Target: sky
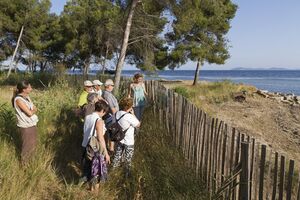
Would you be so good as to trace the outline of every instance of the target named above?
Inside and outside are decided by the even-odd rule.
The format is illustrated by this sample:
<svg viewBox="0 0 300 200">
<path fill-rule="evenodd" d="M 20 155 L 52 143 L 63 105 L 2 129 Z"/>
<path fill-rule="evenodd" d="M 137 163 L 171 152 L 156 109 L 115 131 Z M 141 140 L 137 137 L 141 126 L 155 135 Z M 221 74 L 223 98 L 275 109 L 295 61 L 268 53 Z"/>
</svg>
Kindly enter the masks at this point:
<svg viewBox="0 0 300 200">
<path fill-rule="evenodd" d="M 204 64 L 203 69 L 222 70 L 230 69 L 239 67 L 250 68 L 274 68 L 300 69 L 300 0 L 288 0 L 284 1 L 280 0 L 232 0 L 238 7 L 235 18 L 231 22 L 231 28 L 227 35 L 229 42 L 229 51 L 231 56 L 224 65 L 214 65 Z M 52 0 L 52 5 L 51 12 L 54 12 L 58 14 L 62 11 L 66 0 Z M 189 62 L 179 68 L 181 69 L 189 70 L 195 69 L 197 63 Z M 134 67 L 127 65 L 123 69 L 135 69 Z"/>
</svg>

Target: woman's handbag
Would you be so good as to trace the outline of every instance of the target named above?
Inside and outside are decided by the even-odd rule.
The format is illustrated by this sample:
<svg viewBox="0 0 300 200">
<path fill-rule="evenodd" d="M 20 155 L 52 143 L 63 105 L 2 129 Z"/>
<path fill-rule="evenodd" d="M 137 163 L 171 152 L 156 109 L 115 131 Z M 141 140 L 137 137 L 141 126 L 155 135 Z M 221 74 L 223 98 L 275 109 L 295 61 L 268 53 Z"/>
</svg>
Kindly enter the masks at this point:
<svg viewBox="0 0 300 200">
<path fill-rule="evenodd" d="M 101 146 L 99 141 L 95 133 L 96 125 L 98 119 L 96 119 L 93 131 L 94 135 L 90 138 L 88 143 L 86 147 L 86 156 L 88 160 L 92 160 L 95 155 L 97 152 L 101 152 Z"/>
</svg>

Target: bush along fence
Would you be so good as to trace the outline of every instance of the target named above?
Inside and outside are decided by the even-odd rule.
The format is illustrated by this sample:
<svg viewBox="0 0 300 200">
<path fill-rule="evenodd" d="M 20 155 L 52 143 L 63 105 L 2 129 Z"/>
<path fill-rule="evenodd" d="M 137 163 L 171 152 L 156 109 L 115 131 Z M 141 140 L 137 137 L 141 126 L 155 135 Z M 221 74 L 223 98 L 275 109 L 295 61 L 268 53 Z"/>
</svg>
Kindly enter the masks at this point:
<svg viewBox="0 0 300 200">
<path fill-rule="evenodd" d="M 300 183 L 299 170 L 295 170 L 295 162 L 269 148 L 255 139 L 239 132 L 237 129 L 230 127 L 224 122 L 216 118 L 211 117 L 191 103 L 184 97 L 165 87 L 158 81 L 146 81 L 146 88 L 149 95 L 149 99 L 154 103 L 154 109 L 159 113 L 160 121 L 167 129 L 172 136 L 174 144 L 183 151 L 183 153 L 188 162 L 189 167 L 194 168 L 198 177 L 203 180 L 210 194 L 210 199 L 229 199 L 234 200 L 238 199 L 247 200 L 257 199 L 288 200 L 300 200 Z"/>
</svg>

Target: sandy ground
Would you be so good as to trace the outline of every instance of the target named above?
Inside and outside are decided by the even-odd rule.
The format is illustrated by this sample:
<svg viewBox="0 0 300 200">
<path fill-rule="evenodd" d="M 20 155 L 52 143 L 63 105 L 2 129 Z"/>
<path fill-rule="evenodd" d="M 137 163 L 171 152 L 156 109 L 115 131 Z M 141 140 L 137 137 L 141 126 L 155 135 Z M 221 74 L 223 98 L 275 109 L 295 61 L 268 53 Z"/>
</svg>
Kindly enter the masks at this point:
<svg viewBox="0 0 300 200">
<path fill-rule="evenodd" d="M 291 106 L 275 100 L 264 98 L 254 92 L 253 94 L 247 95 L 245 102 L 240 103 L 233 100 L 219 104 L 210 104 L 203 102 L 205 111 L 205 107 L 209 107 L 211 113 L 215 113 L 215 116 L 229 124 L 230 126 L 235 127 L 242 133 L 253 136 L 260 141 L 280 153 L 298 161 L 298 165 L 300 162 L 300 105 Z M 191 85 L 191 81 L 185 81 L 181 83 L 175 83 L 175 85 L 184 85 L 188 84 Z"/>
</svg>

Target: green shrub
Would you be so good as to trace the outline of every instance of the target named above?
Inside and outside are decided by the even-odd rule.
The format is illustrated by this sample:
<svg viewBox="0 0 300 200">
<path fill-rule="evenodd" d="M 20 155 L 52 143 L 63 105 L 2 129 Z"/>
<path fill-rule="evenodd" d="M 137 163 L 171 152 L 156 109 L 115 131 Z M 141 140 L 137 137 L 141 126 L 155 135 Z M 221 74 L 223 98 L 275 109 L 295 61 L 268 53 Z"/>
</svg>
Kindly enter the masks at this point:
<svg viewBox="0 0 300 200">
<path fill-rule="evenodd" d="M 179 94 L 187 98 L 191 97 L 190 96 L 190 94 L 188 90 L 188 89 L 182 86 L 177 86 L 179 87 L 175 87 L 174 91 Z"/>
</svg>

